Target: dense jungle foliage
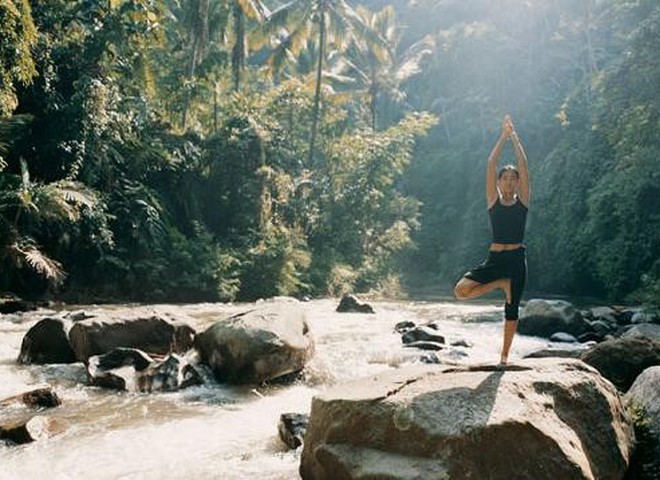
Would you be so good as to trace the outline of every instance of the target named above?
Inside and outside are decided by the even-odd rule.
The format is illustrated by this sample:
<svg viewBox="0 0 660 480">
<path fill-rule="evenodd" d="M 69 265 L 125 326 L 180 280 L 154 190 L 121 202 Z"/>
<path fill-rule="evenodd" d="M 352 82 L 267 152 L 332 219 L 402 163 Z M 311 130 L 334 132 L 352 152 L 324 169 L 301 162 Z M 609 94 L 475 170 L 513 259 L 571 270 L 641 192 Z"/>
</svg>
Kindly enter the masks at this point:
<svg viewBox="0 0 660 480">
<path fill-rule="evenodd" d="M 129 300 L 158 301 L 248 300 L 271 295 L 335 295 L 347 291 L 375 291 L 390 296 L 408 288 L 433 288 L 444 294 L 465 269 L 483 258 L 490 236 L 484 196 L 485 164 L 506 112 L 512 115 L 529 157 L 533 194 L 527 231 L 530 291 L 658 303 L 660 295 L 660 6 L 655 0 L 425 0 L 409 1 L 291 0 L 0 0 L 0 290 L 28 297 L 53 297 L 79 301 Z M 514 162 L 510 146 L 502 160 Z"/>
</svg>

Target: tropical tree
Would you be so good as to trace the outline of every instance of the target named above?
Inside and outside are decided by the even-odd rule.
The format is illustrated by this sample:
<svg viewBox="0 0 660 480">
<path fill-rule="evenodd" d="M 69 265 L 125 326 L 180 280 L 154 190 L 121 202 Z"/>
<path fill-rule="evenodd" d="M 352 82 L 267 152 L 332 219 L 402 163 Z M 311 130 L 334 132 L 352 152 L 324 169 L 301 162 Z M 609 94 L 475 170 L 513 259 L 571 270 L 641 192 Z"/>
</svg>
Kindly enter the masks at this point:
<svg viewBox="0 0 660 480">
<path fill-rule="evenodd" d="M 277 39 L 276 45 L 269 59 L 269 64 L 272 68 L 283 63 L 283 58 L 291 55 L 296 56 L 310 37 L 315 37 L 318 47 L 318 55 L 316 59 L 316 72 L 312 118 L 309 140 L 308 163 L 312 166 L 320 112 L 323 70 L 327 50 L 330 43 L 340 51 L 344 50 L 353 36 L 359 33 L 368 35 L 366 27 L 353 8 L 344 0 L 294 0 L 273 11 L 267 19 L 267 31 L 280 33 L 282 27 L 286 29 L 284 35 Z"/>
<path fill-rule="evenodd" d="M 32 18 L 29 0 L 1 0 L 0 5 L 0 53 L 0 117 L 10 114 L 16 108 L 17 102 L 15 91 L 16 84 L 28 85 L 36 73 L 32 51 L 37 39 L 37 32 Z"/>
<path fill-rule="evenodd" d="M 269 14 L 268 8 L 259 0 L 228 0 L 232 12 L 233 20 L 233 25 L 234 43 L 232 49 L 231 59 L 233 86 L 235 91 L 240 90 L 241 74 L 244 68 L 247 54 L 247 40 L 246 19 L 251 20 L 258 23 L 262 23 Z"/>
<path fill-rule="evenodd" d="M 353 38 L 346 52 L 333 67 L 333 72 L 342 75 L 342 80 L 348 80 L 348 87 L 357 94 L 358 98 L 364 98 L 368 106 L 370 123 L 372 130 L 377 130 L 377 104 L 380 96 L 384 95 L 389 99 L 399 103 L 405 99 L 406 95 L 402 87 L 404 82 L 421 71 L 421 64 L 424 58 L 432 54 L 435 43 L 433 37 L 429 35 L 411 45 L 404 52 L 398 52 L 400 34 L 397 28 L 394 6 L 388 6 L 377 12 L 373 12 L 361 5 L 355 9 L 362 21 L 376 36 L 361 35 Z"/>
<path fill-rule="evenodd" d="M 39 232 L 46 230 L 49 225 L 65 222 L 73 223 L 79 220 L 84 208 L 94 208 L 97 203 L 96 193 L 77 182 L 61 181 L 45 184 L 31 181 L 26 161 L 21 159 L 21 175 L 14 175 L 0 171 L 0 257 L 3 274 L 1 280 L 5 282 L 10 274 L 16 270 L 27 267 L 42 276 L 54 285 L 64 280 L 65 272 L 61 263 L 54 259 L 41 248 L 35 237 Z"/>
</svg>

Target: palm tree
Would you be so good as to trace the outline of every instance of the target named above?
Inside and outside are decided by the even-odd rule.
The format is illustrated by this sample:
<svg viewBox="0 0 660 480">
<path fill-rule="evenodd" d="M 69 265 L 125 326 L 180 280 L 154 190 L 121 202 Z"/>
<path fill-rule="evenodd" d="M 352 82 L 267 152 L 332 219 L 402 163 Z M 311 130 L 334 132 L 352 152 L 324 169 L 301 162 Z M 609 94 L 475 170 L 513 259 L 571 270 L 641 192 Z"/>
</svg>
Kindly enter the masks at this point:
<svg viewBox="0 0 660 480">
<path fill-rule="evenodd" d="M 233 84 L 234 90 L 238 91 L 240 87 L 241 73 L 244 68 L 244 64 L 246 56 L 246 43 L 247 38 L 246 29 L 246 18 L 259 23 L 262 23 L 269 13 L 267 7 L 259 0 L 229 0 L 231 7 L 233 19 L 234 44 L 232 48 L 231 60 Z"/>
<path fill-rule="evenodd" d="M 284 30 L 279 39 L 277 44 L 270 57 L 269 62 L 271 69 L 283 64 L 283 58 L 291 55 L 296 56 L 309 37 L 316 37 L 317 49 L 315 89 L 309 145 L 308 162 L 312 165 L 320 110 L 323 69 L 328 43 L 332 42 L 338 50 L 343 50 L 354 35 L 359 34 L 372 37 L 356 11 L 344 0 L 294 0 L 273 11 L 267 19 L 267 30 L 274 34 L 280 34 Z"/>
<path fill-rule="evenodd" d="M 0 173 L 0 256 L 0 265 L 16 268 L 26 266 L 55 284 L 61 282 L 65 275 L 61 264 L 44 253 L 30 234 L 34 230 L 41 225 L 50 222 L 68 221 L 73 222 L 78 220 L 83 207 L 93 208 L 97 203 L 96 195 L 80 183 L 64 180 L 45 184 L 33 183 L 30 178 L 26 162 L 21 158 L 21 176 L 10 174 L 4 172 Z"/>
<path fill-rule="evenodd" d="M 421 71 L 421 63 L 425 57 L 433 53 L 435 43 L 432 36 L 428 36 L 413 44 L 401 54 L 397 54 L 399 34 L 396 25 L 394 8 L 390 5 L 375 13 L 359 5 L 356 10 L 362 21 L 371 31 L 377 33 L 377 41 L 365 36 L 354 38 L 344 55 L 332 69 L 336 78 L 348 78 L 352 89 L 360 96 L 364 96 L 368 101 L 371 127 L 375 131 L 377 127 L 377 103 L 379 96 L 384 95 L 398 103 L 406 98 L 401 86 L 405 81 Z"/>
</svg>

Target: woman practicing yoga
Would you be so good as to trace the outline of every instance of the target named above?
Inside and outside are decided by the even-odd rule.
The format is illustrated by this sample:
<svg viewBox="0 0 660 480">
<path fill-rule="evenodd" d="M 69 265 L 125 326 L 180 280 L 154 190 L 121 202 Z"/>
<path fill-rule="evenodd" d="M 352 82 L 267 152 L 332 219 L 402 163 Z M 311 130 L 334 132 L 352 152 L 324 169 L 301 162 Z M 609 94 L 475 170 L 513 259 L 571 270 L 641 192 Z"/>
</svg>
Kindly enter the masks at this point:
<svg viewBox="0 0 660 480">
<path fill-rule="evenodd" d="M 502 289 L 506 296 L 504 337 L 500 360 L 501 365 L 507 363 L 509 351 L 516 331 L 519 305 L 526 278 L 526 256 L 523 241 L 526 219 L 530 198 L 530 190 L 527 160 L 521 143 L 516 133 L 510 116 L 506 114 L 501 134 L 488 159 L 486 182 L 486 200 L 492 228 L 492 238 L 487 259 L 478 266 L 466 273 L 456 285 L 454 290 L 456 297 L 460 300 L 478 297 L 494 289 Z M 507 138 L 511 140 L 517 160 L 517 167 L 506 165 L 497 174 L 497 163 Z"/>
</svg>

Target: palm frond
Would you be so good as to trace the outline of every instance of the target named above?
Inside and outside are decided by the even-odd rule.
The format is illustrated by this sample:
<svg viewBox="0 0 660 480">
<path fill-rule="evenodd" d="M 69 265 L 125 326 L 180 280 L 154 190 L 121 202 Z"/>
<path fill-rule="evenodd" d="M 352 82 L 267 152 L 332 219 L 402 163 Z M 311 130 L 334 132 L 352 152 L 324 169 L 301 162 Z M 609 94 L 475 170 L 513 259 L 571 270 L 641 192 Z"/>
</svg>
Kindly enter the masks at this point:
<svg viewBox="0 0 660 480">
<path fill-rule="evenodd" d="M 270 12 L 266 5 L 259 0 L 236 0 L 239 6 L 245 15 L 249 19 L 260 23 L 264 21 L 270 14 Z"/>
<path fill-rule="evenodd" d="M 278 32 L 283 28 L 289 28 L 305 21 L 310 15 L 310 6 L 305 2 L 301 2 L 301 0 L 294 0 L 277 8 L 268 14 L 264 21 L 263 28 L 268 32 L 273 34 Z"/>
<path fill-rule="evenodd" d="M 396 77 L 401 83 L 421 71 L 421 64 L 425 57 L 429 55 L 432 55 L 435 49 L 435 41 L 433 37 L 429 35 L 417 42 L 407 49 L 403 57 L 396 70 Z"/>
<path fill-rule="evenodd" d="M 95 193 L 80 183 L 69 181 L 59 181 L 44 185 L 40 185 L 34 188 L 34 203 L 40 217 L 47 220 L 60 220 L 65 218 L 71 221 L 78 221 L 82 207 L 94 208 L 98 202 Z"/>
<path fill-rule="evenodd" d="M 29 238 L 23 238 L 18 242 L 6 247 L 10 256 L 12 256 L 20 263 L 25 263 L 30 268 L 50 281 L 55 284 L 61 283 L 64 279 L 66 275 L 61 263 L 49 257 L 35 246 Z"/>
</svg>

